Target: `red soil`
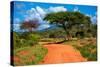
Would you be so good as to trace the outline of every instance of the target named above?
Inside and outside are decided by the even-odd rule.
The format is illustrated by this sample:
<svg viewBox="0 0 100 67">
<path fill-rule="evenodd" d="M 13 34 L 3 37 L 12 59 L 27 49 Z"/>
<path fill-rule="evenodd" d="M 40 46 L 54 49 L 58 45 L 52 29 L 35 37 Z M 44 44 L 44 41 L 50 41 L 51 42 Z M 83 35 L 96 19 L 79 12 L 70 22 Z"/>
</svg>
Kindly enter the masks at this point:
<svg viewBox="0 0 100 67">
<path fill-rule="evenodd" d="M 24 56 L 22 57 L 30 55 L 30 52 L 27 50 L 22 50 L 24 51 L 21 51 L 17 54 Z M 22 59 L 20 57 L 14 56 L 14 60 L 13 58 L 14 62 L 16 62 L 23 63 Z M 30 62 L 34 60 L 35 56 L 33 55 L 34 56 L 29 56 L 27 60 Z"/>
<path fill-rule="evenodd" d="M 67 63 L 72 62 L 82 62 L 87 60 L 81 56 L 80 52 L 72 47 L 73 46 L 67 45 L 53 44 L 49 45 L 44 45 L 44 48 L 45 46 L 48 50 L 48 51 L 47 55 L 44 57 L 43 61 L 40 62 L 40 64 L 49 64 L 58 63 L 62 63 L 69 62 Z"/>
<path fill-rule="evenodd" d="M 73 48 L 73 46 L 69 45 L 55 44 L 50 44 L 48 45 L 44 45 L 44 47 L 48 49 L 48 52 L 44 58 L 39 64 L 50 64 L 59 63 L 63 63 L 76 62 L 81 62 L 86 61 L 86 59 L 82 57 L 82 56 L 79 51 Z M 29 54 L 31 53 L 28 51 L 21 51 L 18 53 L 24 56 L 28 55 Z M 22 62 L 21 58 L 20 58 L 16 56 L 14 56 L 14 62 L 20 62 L 21 63 Z M 30 56 L 28 60 L 30 61 L 34 60 L 35 57 L 33 55 L 31 58 Z"/>
<path fill-rule="evenodd" d="M 16 56 L 14 56 L 14 60 L 13 58 L 14 62 L 21 62 L 20 58 Z"/>
<path fill-rule="evenodd" d="M 25 56 L 29 54 L 29 51 L 23 50 L 24 51 L 20 51 L 19 54 L 20 55 L 21 55 Z"/>
</svg>

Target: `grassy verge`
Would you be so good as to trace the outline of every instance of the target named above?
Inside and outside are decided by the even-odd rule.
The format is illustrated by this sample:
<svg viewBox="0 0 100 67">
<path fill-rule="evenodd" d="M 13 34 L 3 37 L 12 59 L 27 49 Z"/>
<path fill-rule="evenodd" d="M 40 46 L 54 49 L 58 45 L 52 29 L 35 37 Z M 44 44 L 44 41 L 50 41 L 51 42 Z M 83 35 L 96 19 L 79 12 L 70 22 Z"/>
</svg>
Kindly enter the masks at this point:
<svg viewBox="0 0 100 67">
<path fill-rule="evenodd" d="M 88 44 L 82 47 L 76 47 L 80 52 L 81 53 L 83 57 L 87 58 L 88 61 L 96 61 L 97 59 L 97 52 L 96 45 L 90 44 Z"/>
<path fill-rule="evenodd" d="M 96 61 L 97 59 L 97 48 L 96 39 L 80 39 L 82 40 L 73 41 L 69 41 L 64 43 L 64 44 L 68 44 L 73 46 L 78 50 L 79 50 L 83 57 L 84 57 L 88 60 L 86 61 Z"/>
<path fill-rule="evenodd" d="M 41 45 L 36 45 L 33 47 L 25 47 L 17 49 L 14 51 L 14 58 L 15 56 L 19 58 L 20 62 L 15 61 L 14 64 L 15 65 L 25 65 L 38 64 L 41 60 L 42 62 L 42 60 L 47 53 L 48 52 L 46 48 L 45 48 Z M 23 51 L 24 51 L 24 52 L 23 53 Z"/>
</svg>

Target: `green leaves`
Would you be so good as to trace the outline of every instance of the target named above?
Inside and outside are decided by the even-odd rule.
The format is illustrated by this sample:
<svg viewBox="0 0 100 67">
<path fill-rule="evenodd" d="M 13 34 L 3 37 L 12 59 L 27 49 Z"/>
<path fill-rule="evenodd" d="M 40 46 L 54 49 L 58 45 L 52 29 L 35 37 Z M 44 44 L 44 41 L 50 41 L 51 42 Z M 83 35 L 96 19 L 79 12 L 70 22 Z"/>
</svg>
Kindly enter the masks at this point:
<svg viewBox="0 0 100 67">
<path fill-rule="evenodd" d="M 59 12 L 55 13 L 51 13 L 47 14 L 45 18 L 43 19 L 49 21 L 51 23 L 60 23 L 60 24 L 68 22 L 68 24 L 82 24 L 86 22 L 88 23 L 92 22 L 90 21 L 90 17 L 86 16 L 83 14 L 79 12 Z"/>
<path fill-rule="evenodd" d="M 90 27 L 90 26 L 92 23 L 90 17 L 83 14 L 79 12 L 70 12 L 66 11 L 68 12 L 62 12 L 50 13 L 45 16 L 44 20 L 46 20 L 50 22 L 50 24 L 55 24 L 59 27 L 63 28 L 67 35 L 71 35 L 73 34 L 69 33 L 73 31 L 73 26 L 75 31 L 75 29 L 76 29 L 75 33 L 72 35 L 76 35 L 74 34 L 80 31 L 84 32 L 85 34 L 86 32 Z"/>
<path fill-rule="evenodd" d="M 14 42 L 14 48 L 18 48 L 26 46 L 30 46 L 37 45 L 40 38 L 41 37 L 37 34 L 32 33 L 28 32 L 23 33 L 19 34 L 14 32 L 13 34 Z"/>
</svg>

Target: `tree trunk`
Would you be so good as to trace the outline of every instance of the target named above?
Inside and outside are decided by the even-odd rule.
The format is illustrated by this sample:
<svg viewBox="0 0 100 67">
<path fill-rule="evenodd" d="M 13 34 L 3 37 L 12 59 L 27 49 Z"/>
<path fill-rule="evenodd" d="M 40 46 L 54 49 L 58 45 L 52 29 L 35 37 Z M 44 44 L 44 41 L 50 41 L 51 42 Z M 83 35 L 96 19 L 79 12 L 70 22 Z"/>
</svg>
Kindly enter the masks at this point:
<svg viewBox="0 0 100 67">
<path fill-rule="evenodd" d="M 63 26 L 62 26 L 65 31 L 65 32 L 67 35 L 65 38 L 65 40 L 71 40 L 72 37 L 69 30 L 67 28 L 66 30 L 66 25 L 64 23 Z"/>
<path fill-rule="evenodd" d="M 68 32 L 67 35 L 67 39 L 70 40 L 72 39 L 72 37 L 69 31 L 66 32 Z"/>
<path fill-rule="evenodd" d="M 29 28 L 29 32 L 33 33 L 32 32 L 32 28 Z"/>
</svg>

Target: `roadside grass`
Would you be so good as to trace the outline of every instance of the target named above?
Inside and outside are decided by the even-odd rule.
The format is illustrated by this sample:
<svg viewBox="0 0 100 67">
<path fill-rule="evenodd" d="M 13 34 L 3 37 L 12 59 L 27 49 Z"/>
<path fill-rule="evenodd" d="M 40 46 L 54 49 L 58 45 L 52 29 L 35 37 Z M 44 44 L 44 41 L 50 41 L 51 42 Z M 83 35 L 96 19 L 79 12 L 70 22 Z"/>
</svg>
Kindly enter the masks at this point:
<svg viewBox="0 0 100 67">
<path fill-rule="evenodd" d="M 14 65 L 18 66 L 19 65 L 26 65 L 39 64 L 39 62 L 41 62 L 43 58 L 44 58 L 48 51 L 47 49 L 43 47 L 43 44 L 39 45 L 38 43 L 38 45 L 30 46 L 22 47 L 14 50 L 14 56 L 19 58 L 20 60 L 20 62 L 16 62 L 15 60 Z M 87 59 L 87 61 L 96 61 L 97 59 L 97 48 L 96 39 L 95 38 L 91 39 L 83 39 L 75 40 L 77 39 L 73 40 L 67 41 L 61 44 L 70 45 L 71 45 L 76 49 L 80 51 L 81 55 Z M 44 38 L 46 39 L 41 39 L 40 43 L 41 42 L 50 42 L 48 43 L 54 42 L 52 43 L 58 42 L 64 40 L 61 38 L 62 39 L 57 38 L 59 39 L 55 38 Z M 23 51 L 25 52 L 22 52 Z"/>
<path fill-rule="evenodd" d="M 96 61 L 97 59 L 97 54 L 96 45 L 88 44 L 84 46 L 79 48 L 78 46 L 77 49 L 79 50 L 83 57 L 87 58 L 88 61 Z"/>
<path fill-rule="evenodd" d="M 64 38 L 42 38 L 41 40 L 40 38 L 39 44 L 43 44 L 42 45 L 50 43 L 56 43 L 64 40 Z"/>
<path fill-rule="evenodd" d="M 42 60 L 47 53 L 49 51 L 41 45 L 34 45 L 36 46 L 29 47 L 25 47 L 14 50 L 14 58 L 15 56 L 19 58 L 20 62 L 14 61 L 14 65 L 16 66 L 21 65 L 27 65 L 38 64 L 41 60 L 42 62 Z M 23 51 L 23 52 L 22 53 L 22 51 Z"/>
<path fill-rule="evenodd" d="M 67 45 L 65 44 L 72 45 L 74 48 L 75 46 L 75 49 L 79 50 L 82 56 L 86 58 L 88 62 L 89 61 L 96 61 L 97 59 L 97 48 L 96 39 L 79 39 L 81 40 L 76 40 L 68 41 L 62 44 L 64 44 Z"/>
<path fill-rule="evenodd" d="M 71 45 L 76 49 L 80 51 L 81 55 L 87 59 L 87 61 L 96 61 L 97 59 L 97 47 L 96 38 L 90 38 L 78 39 L 74 38 L 71 40 L 67 41 L 61 44 L 70 45 Z M 48 42 L 50 43 L 51 42 L 55 43 L 63 40 L 62 38 L 45 38 L 40 41 L 45 42 L 40 44 L 44 44 Z"/>
<path fill-rule="evenodd" d="M 50 42 L 54 42 L 61 41 L 65 38 L 43 38 L 39 41 Z"/>
</svg>

